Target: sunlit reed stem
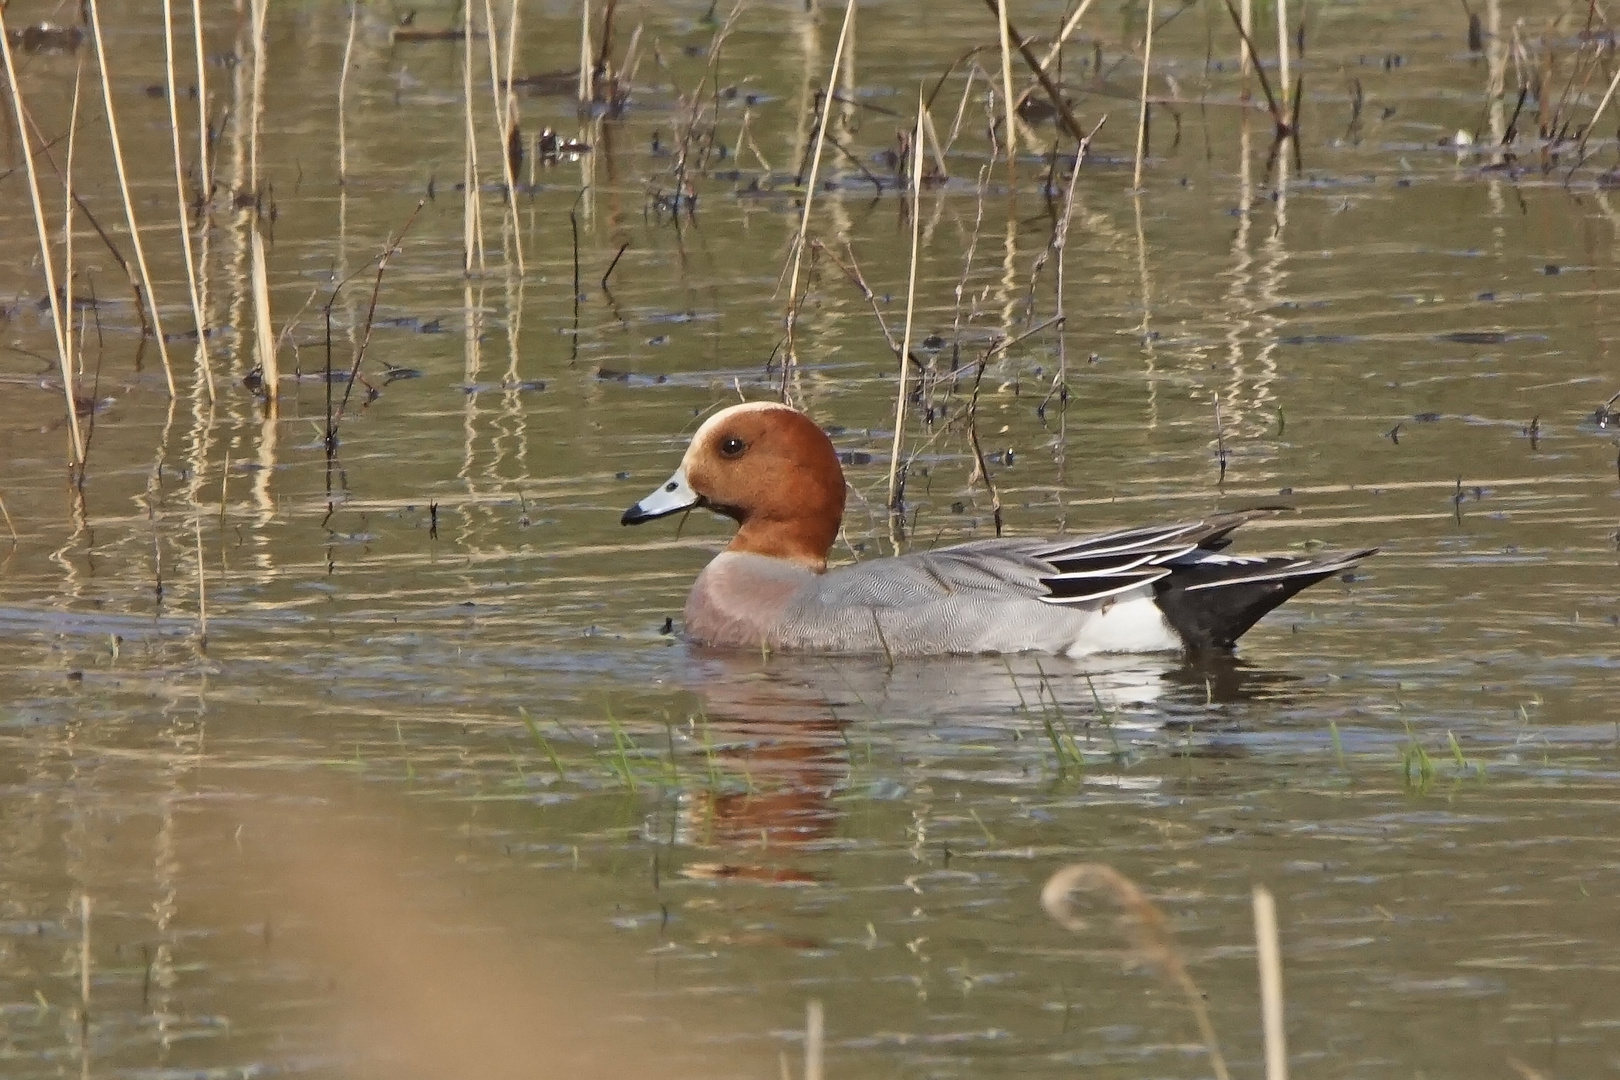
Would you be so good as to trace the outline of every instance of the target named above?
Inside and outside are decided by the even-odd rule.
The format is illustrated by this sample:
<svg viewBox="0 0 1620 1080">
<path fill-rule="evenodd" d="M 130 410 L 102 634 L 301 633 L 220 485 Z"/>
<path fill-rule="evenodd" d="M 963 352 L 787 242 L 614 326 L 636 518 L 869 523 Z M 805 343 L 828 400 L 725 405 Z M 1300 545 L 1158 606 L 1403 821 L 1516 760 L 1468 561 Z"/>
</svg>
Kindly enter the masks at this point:
<svg viewBox="0 0 1620 1080">
<path fill-rule="evenodd" d="M 1015 102 L 1012 90 L 1012 78 L 1010 28 L 1010 19 L 1007 7 L 1008 0 L 998 0 L 998 22 L 1005 115 L 1006 149 L 1010 168 L 1016 156 L 1017 140 Z"/>
<path fill-rule="evenodd" d="M 255 318 L 256 349 L 264 391 L 267 396 L 271 416 L 276 415 L 279 403 L 279 367 L 275 337 L 273 332 L 266 260 L 263 237 L 256 216 L 249 223 L 250 257 L 250 279 Z"/>
<path fill-rule="evenodd" d="M 201 199 L 205 205 L 211 201 L 213 184 L 209 124 L 209 113 L 204 36 L 202 20 L 201 0 L 192 0 L 192 15 L 198 109 L 198 167 Z"/>
<path fill-rule="evenodd" d="M 3 518 L 7 527 L 13 547 L 19 542 L 19 536 L 15 528 L 14 523 L 5 504 L 3 497 L 0 497 L 0 518 Z"/>
<path fill-rule="evenodd" d="M 201 643 L 206 643 L 207 633 L 207 618 L 203 547 L 200 526 L 200 516 L 194 520 L 196 544 L 197 567 L 198 611 L 198 636 Z"/>
<path fill-rule="evenodd" d="M 346 184 L 348 179 L 347 161 L 346 116 L 347 87 L 357 29 L 359 6 L 358 0 L 354 0 L 350 7 L 350 19 L 343 57 L 338 90 L 338 116 L 339 184 Z"/>
<path fill-rule="evenodd" d="M 252 0 L 250 17 L 254 56 L 251 93 L 251 118 L 248 127 L 248 172 L 251 193 L 257 201 L 260 185 L 259 158 L 259 141 L 265 72 L 266 29 L 268 0 Z"/>
<path fill-rule="evenodd" d="M 267 11 L 269 0 L 253 0 L 251 8 L 251 26 L 254 59 L 251 94 L 251 116 L 248 128 L 248 167 L 249 187 L 253 202 L 249 209 L 250 283 L 255 315 L 255 336 L 262 383 L 268 402 L 267 435 L 273 432 L 272 420 L 278 415 L 280 383 L 276 340 L 273 330 L 264 238 L 260 226 L 258 201 L 261 189 L 259 165 L 259 146 L 264 104 L 264 91 L 267 63 Z"/>
<path fill-rule="evenodd" d="M 97 0 L 87 0 L 92 30 L 95 40 L 105 108 L 114 162 L 142 287 L 165 373 L 168 391 L 172 399 L 176 394 L 175 384 L 155 294 L 146 261 L 128 182 L 114 106 L 111 82 L 107 64 Z"/>
<path fill-rule="evenodd" d="M 525 269 L 520 232 L 521 227 L 516 200 L 516 177 L 513 171 L 510 156 L 506 151 L 507 140 L 510 134 L 511 114 L 506 105 L 501 86 L 501 67 L 492 0 L 484 0 L 486 20 L 493 113 L 497 131 L 497 155 L 501 163 L 513 233 L 513 253 L 520 275 Z M 508 50 L 516 43 L 509 38 Z M 509 34 L 514 30 L 509 26 Z"/>
<path fill-rule="evenodd" d="M 824 1080 L 824 1013 L 822 1001 L 813 999 L 807 1003 L 806 1030 L 804 1060 L 804 1080 Z"/>
<path fill-rule="evenodd" d="M 1290 50 L 1288 34 L 1287 0 L 1275 0 L 1276 4 L 1279 53 L 1279 71 L 1280 75 L 1279 102 L 1286 116 L 1291 93 L 1290 70 Z"/>
<path fill-rule="evenodd" d="M 804 200 L 799 227 L 792 245 L 793 259 L 789 282 L 790 289 L 786 322 L 787 345 L 783 376 L 783 389 L 787 387 L 787 370 L 795 361 L 794 339 L 801 283 L 800 276 L 803 255 L 814 195 L 818 185 L 819 170 L 825 143 L 827 109 L 825 103 L 822 108 L 811 159 L 811 165 L 804 191 Z M 856 0 L 846 0 L 846 7 L 827 83 L 829 93 L 836 83 L 854 14 Z"/>
<path fill-rule="evenodd" d="M 80 897 L 81 937 L 80 948 L 80 981 L 81 1007 L 84 1024 L 88 1024 L 89 1010 L 91 995 L 91 898 L 83 893 Z"/>
<path fill-rule="evenodd" d="M 1256 885 L 1253 890 L 1253 902 L 1261 992 L 1266 1070 L 1266 1080 L 1288 1080 L 1287 1055 L 1284 1022 L 1284 1006 L 1282 972 L 1275 903 L 1272 893 L 1263 886 Z"/>
<path fill-rule="evenodd" d="M 1133 178 L 1133 190 L 1140 190 L 1148 123 L 1148 91 L 1153 40 L 1155 7 L 1154 0 L 1148 0 L 1146 27 L 1140 97 L 1139 121 L 1138 125 Z"/>
<path fill-rule="evenodd" d="M 71 360 L 64 332 L 64 321 L 56 281 L 47 225 L 33 156 L 26 110 L 21 94 L 4 17 L 4 9 L 0 7 L 0 50 L 4 57 L 8 89 L 16 120 L 35 221 L 52 320 L 72 438 L 72 462 L 76 467 L 84 462 L 84 443 L 77 413 Z"/>
<path fill-rule="evenodd" d="M 1245 97 L 1248 92 L 1248 80 L 1251 70 L 1251 63 L 1258 63 L 1258 58 L 1254 57 L 1249 45 L 1253 39 L 1253 23 L 1252 0 L 1241 0 L 1240 7 L 1240 73 L 1243 78 Z"/>
<path fill-rule="evenodd" d="M 63 264 L 64 268 L 62 308 L 64 312 L 63 335 L 65 350 L 76 371 L 82 365 L 75 362 L 82 344 L 75 346 L 73 320 L 74 268 L 73 224 L 75 189 L 73 180 L 76 143 L 76 132 L 81 94 L 83 59 L 82 52 L 77 59 L 64 174 Z"/>
<path fill-rule="evenodd" d="M 590 0 L 582 0 L 580 51 L 580 67 L 578 87 L 578 102 L 581 110 L 588 109 L 593 101 L 594 95 L 592 48 L 590 33 Z"/>
<path fill-rule="evenodd" d="M 209 400 L 215 400 L 215 385 L 208 352 L 207 335 L 198 282 L 198 277 L 192 247 L 182 159 L 177 98 L 178 87 L 175 72 L 172 0 L 163 0 L 163 12 L 165 20 L 165 51 L 168 97 L 178 222 L 187 276 L 190 299 L 198 338 L 197 357 L 203 368 Z"/>
<path fill-rule="evenodd" d="M 1043 69 L 1049 71 L 1069 38 L 1073 35 L 1094 0 L 1083 0 L 1065 22 L 1058 35 L 1049 48 L 1043 60 Z"/>
<path fill-rule="evenodd" d="M 484 256 L 482 232 L 476 133 L 473 116 L 472 61 L 472 45 L 473 27 L 471 10 L 464 10 L 463 83 L 464 117 L 464 273 L 472 274 L 475 263 L 482 272 Z"/>
<path fill-rule="evenodd" d="M 921 208 L 920 204 L 924 130 L 923 126 L 924 92 L 920 86 L 918 114 L 913 136 L 911 171 L 912 189 L 912 231 L 905 325 L 902 338 L 894 433 L 888 479 L 891 541 L 898 555 L 900 546 L 903 512 L 899 499 L 899 459 L 904 427 L 909 379 L 909 352 L 913 331 L 915 296 L 919 256 Z"/>
</svg>

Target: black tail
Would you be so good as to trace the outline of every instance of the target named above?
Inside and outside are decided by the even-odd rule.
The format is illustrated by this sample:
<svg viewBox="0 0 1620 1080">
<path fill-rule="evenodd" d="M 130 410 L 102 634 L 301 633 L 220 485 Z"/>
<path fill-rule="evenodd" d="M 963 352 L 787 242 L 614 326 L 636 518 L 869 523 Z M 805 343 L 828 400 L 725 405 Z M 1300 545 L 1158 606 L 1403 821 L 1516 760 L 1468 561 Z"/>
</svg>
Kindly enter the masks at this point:
<svg viewBox="0 0 1620 1080">
<path fill-rule="evenodd" d="M 1171 564 L 1171 573 L 1154 583 L 1155 601 L 1190 651 L 1229 650 L 1261 617 L 1307 587 L 1352 567 L 1378 549 L 1368 549 L 1308 559 L 1281 557 L 1238 559 L 1218 556 L 1178 565 Z"/>
</svg>

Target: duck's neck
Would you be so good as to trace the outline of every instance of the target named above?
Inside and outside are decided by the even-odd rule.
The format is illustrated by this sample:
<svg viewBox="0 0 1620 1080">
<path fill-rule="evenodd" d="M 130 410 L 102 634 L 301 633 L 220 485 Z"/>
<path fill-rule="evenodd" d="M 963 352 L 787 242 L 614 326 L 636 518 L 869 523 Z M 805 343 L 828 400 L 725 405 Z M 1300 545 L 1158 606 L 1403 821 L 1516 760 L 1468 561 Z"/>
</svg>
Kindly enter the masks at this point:
<svg viewBox="0 0 1620 1080">
<path fill-rule="evenodd" d="M 825 572 L 828 553 L 837 535 L 839 525 L 801 520 L 788 521 L 751 518 L 742 523 L 727 550 L 761 555 L 789 561 L 817 573 Z"/>
</svg>

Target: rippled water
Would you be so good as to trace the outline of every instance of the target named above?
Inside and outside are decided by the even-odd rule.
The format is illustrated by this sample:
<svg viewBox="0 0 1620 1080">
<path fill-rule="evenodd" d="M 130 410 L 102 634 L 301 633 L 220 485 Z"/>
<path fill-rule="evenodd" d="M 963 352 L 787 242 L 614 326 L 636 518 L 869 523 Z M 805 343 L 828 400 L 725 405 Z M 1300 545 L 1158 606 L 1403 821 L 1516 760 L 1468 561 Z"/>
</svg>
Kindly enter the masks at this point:
<svg viewBox="0 0 1620 1080">
<path fill-rule="evenodd" d="M 454 1061 L 483 1076 L 552 1054 L 575 1074 L 776 1075 L 780 1053 L 797 1062 L 807 1000 L 826 1005 L 827 1076 L 1211 1075 L 1185 1004 L 1109 932 L 1072 936 L 1041 914 L 1040 884 L 1070 861 L 1106 861 L 1137 880 L 1169 917 L 1238 1075 L 1261 1071 L 1250 887 L 1278 895 L 1292 1060 L 1299 1074 L 1372 1076 L 1597 1075 L 1620 1068 L 1620 863 L 1613 825 L 1620 750 L 1616 437 L 1593 413 L 1615 390 L 1616 210 L 1598 177 L 1617 153 L 1600 124 L 1580 171 L 1456 145 L 1458 131 L 1493 145 L 1514 113 L 1517 77 L 1505 47 L 1469 54 L 1464 13 L 1429 4 L 1309 6 L 1300 160 L 1267 162 L 1270 120 L 1238 108 L 1235 34 L 1215 4 L 1178 14 L 1155 41 L 1151 153 L 1140 197 L 1130 193 L 1142 10 L 1108 0 L 1065 55 L 1076 115 L 1106 122 L 1076 187 L 1062 355 L 1051 327 L 995 358 L 980 387 L 979 426 L 1010 532 L 1077 532 L 1281 500 L 1299 513 L 1245 528 L 1249 548 L 1382 546 L 1383 555 L 1289 603 L 1246 637 L 1236 660 L 982 658 L 899 664 L 705 653 L 664 630 L 727 524 L 701 518 L 621 530 L 618 513 L 668 474 L 699 417 L 716 403 L 775 394 L 798 161 L 839 27 L 792 4 L 743 9 L 699 105 L 724 149 L 695 180 L 693 213 L 668 213 L 679 143 L 717 26 L 698 3 L 619 12 L 616 55 L 641 19 L 641 61 L 626 114 L 577 121 L 571 95 L 522 97 L 524 128 L 577 134 L 592 151 L 538 167 L 513 219 L 485 185 L 485 271 L 462 275 L 462 43 L 392 41 L 382 12 L 361 13 L 347 88 L 345 184 L 339 185 L 336 91 L 349 22 L 337 5 L 271 10 L 262 144 L 273 317 L 286 376 L 277 420 L 242 383 L 252 363 L 245 220 L 221 193 L 206 231 L 217 397 L 210 402 L 188 342 L 171 343 L 180 396 L 171 403 L 117 267 L 83 218 L 75 236 L 94 427 L 81 498 L 66 478 L 67 430 L 23 177 L 7 176 L 6 352 L 0 358 L 0 494 L 18 539 L 0 545 L 0 1058 L 5 1076 L 447 1075 Z M 896 2 L 861 8 L 848 84 L 811 231 L 820 239 L 791 388 L 850 461 L 849 554 L 882 552 L 895 371 L 871 307 L 833 261 L 859 266 L 891 331 L 904 321 L 910 204 L 851 164 L 888 178 L 918 83 L 997 35 L 988 15 Z M 990 48 L 947 158 L 951 179 L 922 193 L 917 335 L 933 360 L 936 422 L 911 417 L 907 495 L 915 544 L 991 534 L 992 505 L 959 422 L 972 380 L 948 376 L 960 318 L 961 361 L 1052 316 L 1054 265 L 1030 280 L 1062 207 L 1062 169 L 1046 196 L 1050 121 L 1011 184 L 987 143 L 984 88 L 1001 77 Z M 106 12 L 121 127 L 166 330 L 191 329 L 174 213 L 159 22 L 122 5 Z M 324 306 L 335 276 L 356 275 L 333 306 L 334 366 L 345 369 L 365 319 L 376 257 L 431 192 L 384 274 L 369 353 L 328 463 Z M 250 101 L 247 32 L 223 13 L 206 27 L 222 183 L 234 176 L 233 103 Z M 89 51 L 76 167 L 82 198 L 123 238 Z M 67 128 L 77 54 L 27 54 L 17 58 L 27 102 L 48 140 Z M 524 11 L 518 72 L 577 64 L 578 11 Z M 1581 25 L 1508 4 L 1501 25 L 1573 54 Z M 485 181 L 497 167 L 488 82 L 474 85 Z M 966 78 L 959 64 L 933 106 L 947 142 Z M 1014 4 L 1026 33 L 1049 33 L 1061 10 Z M 1604 87 L 1596 74 L 1567 98 L 1585 123 Z M 47 210 L 60 222 L 61 186 L 44 167 Z"/>
</svg>

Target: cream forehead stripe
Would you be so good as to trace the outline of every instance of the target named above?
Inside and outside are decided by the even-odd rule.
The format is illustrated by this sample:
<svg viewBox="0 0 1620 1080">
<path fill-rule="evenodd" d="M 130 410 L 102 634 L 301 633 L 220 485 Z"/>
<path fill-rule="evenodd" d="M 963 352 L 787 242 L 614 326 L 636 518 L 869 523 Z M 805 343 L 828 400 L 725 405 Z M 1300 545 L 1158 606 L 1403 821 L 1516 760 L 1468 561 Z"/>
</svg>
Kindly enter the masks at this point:
<svg viewBox="0 0 1620 1080">
<path fill-rule="evenodd" d="M 731 406 L 716 413 L 703 423 L 694 434 L 690 444 L 693 449 L 705 443 L 714 430 L 739 414 L 773 411 L 796 413 L 791 407 L 775 402 L 760 401 L 743 403 Z M 688 449 L 688 455 L 692 454 L 692 449 Z"/>
</svg>

